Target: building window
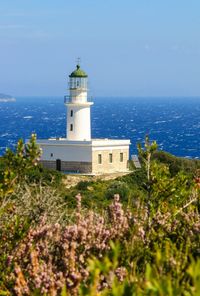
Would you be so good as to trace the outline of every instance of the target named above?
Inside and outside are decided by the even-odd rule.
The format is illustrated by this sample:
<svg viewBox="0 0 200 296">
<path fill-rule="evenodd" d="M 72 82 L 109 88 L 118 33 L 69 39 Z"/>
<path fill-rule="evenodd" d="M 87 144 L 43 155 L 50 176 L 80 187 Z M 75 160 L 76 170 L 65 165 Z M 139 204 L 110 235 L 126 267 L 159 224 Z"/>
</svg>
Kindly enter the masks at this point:
<svg viewBox="0 0 200 296">
<path fill-rule="evenodd" d="M 73 116 L 73 110 L 71 110 L 70 115 L 72 118 Z"/>
<path fill-rule="evenodd" d="M 73 131 L 73 124 L 70 124 L 70 131 Z"/>
<path fill-rule="evenodd" d="M 113 161 L 113 156 L 111 152 L 109 155 L 109 162 L 112 163 Z"/>
<path fill-rule="evenodd" d="M 98 164 L 102 164 L 102 155 L 100 154 L 98 154 Z"/>
<path fill-rule="evenodd" d="M 123 162 L 123 153 L 120 153 L 120 162 Z"/>
<path fill-rule="evenodd" d="M 53 153 L 51 153 L 50 156 L 53 157 Z"/>
</svg>

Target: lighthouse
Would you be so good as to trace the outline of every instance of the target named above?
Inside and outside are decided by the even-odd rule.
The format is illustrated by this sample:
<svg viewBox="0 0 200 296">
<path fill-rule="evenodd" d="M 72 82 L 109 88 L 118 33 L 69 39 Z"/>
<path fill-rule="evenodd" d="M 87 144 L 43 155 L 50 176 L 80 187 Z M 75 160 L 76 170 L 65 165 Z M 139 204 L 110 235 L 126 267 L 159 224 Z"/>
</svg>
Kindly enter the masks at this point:
<svg viewBox="0 0 200 296">
<path fill-rule="evenodd" d="M 67 110 L 66 136 L 68 140 L 77 141 L 91 141 L 91 115 L 90 108 L 93 103 L 88 101 L 88 75 L 81 69 L 79 64 L 77 64 L 76 69 L 69 76 L 69 96 L 65 96 L 65 103 Z"/>
<path fill-rule="evenodd" d="M 41 163 L 44 167 L 70 173 L 92 174 L 93 175 L 100 174 L 125 172 L 129 171 L 128 166 L 130 139 L 110 139 L 106 138 L 102 139 L 97 139 L 91 138 L 91 106 L 94 104 L 88 100 L 88 75 L 80 67 L 79 63 L 78 63 L 75 70 L 69 75 L 69 88 L 68 86 L 69 95 L 64 97 L 64 101 L 66 108 L 66 137 L 60 137 L 45 139 L 38 139 L 37 142 L 42 150 Z"/>
</svg>

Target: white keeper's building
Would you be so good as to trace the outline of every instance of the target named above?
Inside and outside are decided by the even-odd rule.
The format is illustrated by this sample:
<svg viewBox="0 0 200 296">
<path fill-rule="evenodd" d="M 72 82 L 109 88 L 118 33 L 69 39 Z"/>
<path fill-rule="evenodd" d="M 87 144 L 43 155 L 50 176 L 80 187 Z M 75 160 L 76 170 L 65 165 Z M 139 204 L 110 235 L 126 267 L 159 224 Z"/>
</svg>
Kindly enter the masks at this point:
<svg viewBox="0 0 200 296">
<path fill-rule="evenodd" d="M 67 172 L 72 173 L 100 174 L 122 172 L 127 172 L 128 168 L 129 152 L 130 140 L 102 139 L 91 139 L 91 108 L 93 102 L 88 101 L 87 94 L 88 89 L 87 84 L 88 77 L 78 64 L 76 70 L 69 75 L 69 96 L 66 96 L 64 101 L 67 111 L 66 138 L 54 138 L 37 140 L 37 144 L 42 148 L 41 162 L 45 167 Z"/>
</svg>

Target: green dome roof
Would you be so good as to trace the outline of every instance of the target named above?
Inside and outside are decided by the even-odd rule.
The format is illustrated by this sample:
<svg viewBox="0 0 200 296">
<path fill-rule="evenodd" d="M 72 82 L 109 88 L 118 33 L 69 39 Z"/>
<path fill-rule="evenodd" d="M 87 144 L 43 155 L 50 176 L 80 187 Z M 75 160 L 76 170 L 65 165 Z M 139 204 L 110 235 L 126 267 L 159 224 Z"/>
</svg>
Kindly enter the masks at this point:
<svg viewBox="0 0 200 296">
<path fill-rule="evenodd" d="M 78 68 L 72 72 L 69 76 L 69 77 L 73 78 L 74 76 L 74 78 L 78 77 L 85 78 L 89 76 L 81 69 L 80 70 L 80 65 L 75 66 Z"/>
</svg>

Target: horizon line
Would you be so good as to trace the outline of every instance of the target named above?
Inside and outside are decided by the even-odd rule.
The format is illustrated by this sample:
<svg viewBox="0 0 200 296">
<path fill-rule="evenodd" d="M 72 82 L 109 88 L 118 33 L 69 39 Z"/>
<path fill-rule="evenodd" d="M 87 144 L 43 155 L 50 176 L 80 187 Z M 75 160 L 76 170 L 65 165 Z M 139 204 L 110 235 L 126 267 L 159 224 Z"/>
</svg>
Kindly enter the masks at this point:
<svg viewBox="0 0 200 296">
<path fill-rule="evenodd" d="M 159 95 L 152 96 L 154 95 L 146 96 L 148 95 L 143 96 L 137 95 L 131 95 L 127 96 L 123 95 L 103 95 L 99 96 L 88 96 L 88 97 L 93 99 L 98 98 L 132 98 L 130 99 L 137 98 L 149 98 L 147 99 L 156 98 L 175 98 L 179 99 L 188 98 L 200 98 L 200 95 L 161 95 L 157 96 Z M 40 97 L 47 98 L 59 98 L 63 97 L 63 99 L 65 95 L 18 95 L 16 96 L 12 96 L 15 98 L 27 98 L 25 97 L 34 98 L 42 98 Z"/>
</svg>

